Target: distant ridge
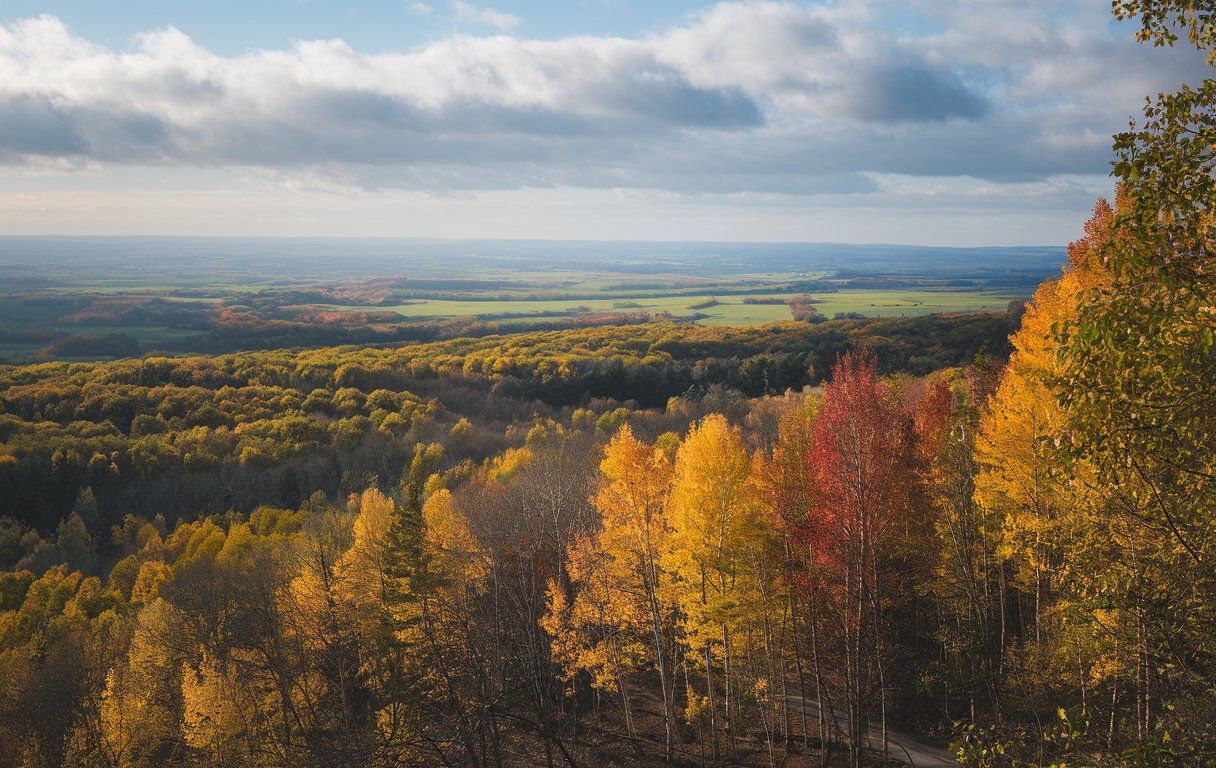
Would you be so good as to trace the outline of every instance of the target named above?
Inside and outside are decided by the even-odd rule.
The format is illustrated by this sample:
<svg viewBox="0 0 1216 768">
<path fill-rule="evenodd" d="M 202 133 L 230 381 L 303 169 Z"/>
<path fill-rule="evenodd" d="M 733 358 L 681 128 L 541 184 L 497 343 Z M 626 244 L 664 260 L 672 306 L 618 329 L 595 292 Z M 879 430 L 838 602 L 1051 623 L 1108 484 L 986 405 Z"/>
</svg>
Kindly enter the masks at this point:
<svg viewBox="0 0 1216 768">
<path fill-rule="evenodd" d="M 1061 246 L 1004 246 L 958 247 L 880 244 L 539 240 L 455 240 L 396 238 L 194 237 L 161 236 L 73 237 L 0 236 L 0 266 L 33 268 L 71 265 L 85 258 L 94 267 L 179 269 L 188 274 L 208 273 L 220 268 L 244 267 L 289 270 L 295 276 L 332 276 L 357 272 L 368 275 L 389 274 L 450 275 L 454 269 L 502 269 L 521 270 L 573 268 L 632 274 L 718 274 L 824 272 L 863 274 L 874 270 L 893 276 L 904 272 L 940 276 L 1009 275 L 1045 276 L 1059 271 L 1067 250 Z"/>
</svg>

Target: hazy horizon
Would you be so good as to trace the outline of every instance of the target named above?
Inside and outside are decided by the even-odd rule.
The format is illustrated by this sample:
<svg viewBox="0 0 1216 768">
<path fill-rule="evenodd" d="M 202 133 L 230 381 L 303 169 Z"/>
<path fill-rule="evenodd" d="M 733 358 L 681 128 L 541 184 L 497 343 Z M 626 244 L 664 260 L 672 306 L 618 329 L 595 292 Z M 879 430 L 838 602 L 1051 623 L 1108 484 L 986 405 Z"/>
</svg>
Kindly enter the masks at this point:
<svg viewBox="0 0 1216 768">
<path fill-rule="evenodd" d="M 82 241 L 95 240 L 111 242 L 124 240 L 139 241 L 167 240 L 236 241 L 348 241 L 426 243 L 432 242 L 449 243 L 463 242 L 482 243 L 522 243 L 661 244 L 672 245 L 793 246 L 840 246 L 850 248 L 883 247 L 917 249 L 966 250 L 1008 250 L 1045 248 L 1063 251 L 1066 245 L 1054 242 L 997 244 L 953 245 L 880 241 L 780 240 L 660 239 L 610 238 L 506 237 L 436 237 L 397 235 L 273 235 L 217 234 L 205 235 L 166 233 L 162 234 L 36 234 L 0 233 L 0 243 L 24 240 L 69 240 Z"/>
</svg>

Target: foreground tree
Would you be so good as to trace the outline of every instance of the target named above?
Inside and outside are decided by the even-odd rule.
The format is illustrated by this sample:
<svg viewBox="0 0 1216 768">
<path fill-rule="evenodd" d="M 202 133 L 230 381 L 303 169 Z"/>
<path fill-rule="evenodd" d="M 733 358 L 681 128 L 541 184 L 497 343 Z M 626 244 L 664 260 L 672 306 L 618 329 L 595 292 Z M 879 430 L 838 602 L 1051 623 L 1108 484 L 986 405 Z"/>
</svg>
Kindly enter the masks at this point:
<svg viewBox="0 0 1216 768">
<path fill-rule="evenodd" d="M 1072 453 L 1093 465 L 1098 481 L 1114 497 L 1112 531 L 1122 531 L 1124 570 L 1102 593 L 1136 625 L 1136 736 L 1167 743 L 1183 759 L 1189 749 L 1211 749 L 1216 743 L 1211 702 L 1216 692 L 1216 466 L 1216 395 L 1210 383 L 1216 378 L 1216 237 L 1212 206 L 1216 191 L 1216 79 L 1210 78 L 1149 101 L 1143 123 L 1116 137 L 1116 173 L 1127 187 L 1112 224 L 1114 235 L 1099 243 L 1095 253 L 1110 279 L 1080 293 L 1075 317 L 1061 329 L 1063 356 L 1059 396 L 1067 411 Z M 1119 1 L 1113 5 L 1118 16 L 1138 16 L 1142 26 L 1139 38 L 1155 45 L 1172 45 L 1183 35 L 1213 63 L 1216 59 L 1216 34 L 1211 3 L 1144 0 Z"/>
<path fill-rule="evenodd" d="M 600 467 L 602 482 L 592 501 L 601 518 L 600 530 L 577 539 L 568 556 L 577 590 L 572 606 L 566 605 L 557 584 L 551 590 L 551 610 L 546 624 L 563 650 L 568 670 L 589 670 L 601 688 L 611 684 L 619 693 L 628 731 L 634 735 L 626 674 L 643 663 L 654 670 L 663 713 L 665 757 L 671 759 L 676 732 L 675 700 L 676 630 L 669 575 L 659 564 L 671 534 L 666 507 L 673 468 L 665 453 L 636 439 L 627 425 L 621 428 L 606 447 Z"/>
<path fill-rule="evenodd" d="M 1000 709 L 1008 623 L 1006 604 L 1008 576 L 1005 558 L 1001 555 L 1003 513 L 976 500 L 976 480 L 980 470 L 976 448 L 977 437 L 999 372 L 996 362 L 982 356 L 971 365 L 951 377 L 932 380 L 916 409 L 916 429 L 927 476 L 937 534 L 937 574 L 932 584 L 940 625 L 938 632 L 943 652 L 943 672 L 938 683 L 942 716 L 951 721 L 964 712 L 973 722 Z"/>
<path fill-rule="evenodd" d="M 734 750 L 744 692 L 738 681 L 740 652 L 747 650 L 741 639 L 749 636 L 747 625 L 754 620 L 763 574 L 757 572 L 756 552 L 766 549 L 774 539 L 774 530 L 754 491 L 750 458 L 738 430 L 730 427 L 723 415 L 711 415 L 695 426 L 680 446 L 676 458 L 672 488 L 670 517 L 672 533 L 663 564 L 673 575 L 672 593 L 682 615 L 682 631 L 688 652 L 701 663 L 703 699 L 695 698 L 689 701 L 690 716 L 704 711 L 714 754 L 718 753 L 720 732 L 724 734 L 728 752 Z"/>
<path fill-rule="evenodd" d="M 818 399 L 805 396 L 787 397 L 779 417 L 776 439 L 769 456 L 761 458 L 756 467 L 757 485 L 762 498 L 782 527 L 786 571 L 781 575 L 785 586 L 792 648 L 801 704 L 798 708 L 804 747 L 810 744 L 806 705 L 813 699 L 816 704 L 817 736 L 822 749 L 822 764 L 826 765 L 829 756 L 828 745 L 836 727 L 827 713 L 834 711 L 833 700 L 825 681 L 825 655 L 820 645 L 824 634 L 824 572 L 815 558 L 816 508 L 817 479 L 812 446 L 814 417 L 819 405 Z"/>
<path fill-rule="evenodd" d="M 808 533 L 815 563 L 824 587 L 825 611 L 831 614 L 830 636 L 825 644 L 841 663 L 836 700 L 845 705 L 848 727 L 847 735 L 851 764 L 860 765 L 869 719 L 874 709 L 878 710 L 883 751 L 887 748 L 886 724 L 888 693 L 886 677 L 891 656 L 888 621 L 894 604 L 905 597 L 910 567 L 921 553 L 928 518 L 923 509 L 914 511 L 919 474 L 912 419 L 900 406 L 890 388 L 878 377 L 873 357 L 850 353 L 837 363 L 814 424 L 812 454 L 817 490 Z"/>
</svg>

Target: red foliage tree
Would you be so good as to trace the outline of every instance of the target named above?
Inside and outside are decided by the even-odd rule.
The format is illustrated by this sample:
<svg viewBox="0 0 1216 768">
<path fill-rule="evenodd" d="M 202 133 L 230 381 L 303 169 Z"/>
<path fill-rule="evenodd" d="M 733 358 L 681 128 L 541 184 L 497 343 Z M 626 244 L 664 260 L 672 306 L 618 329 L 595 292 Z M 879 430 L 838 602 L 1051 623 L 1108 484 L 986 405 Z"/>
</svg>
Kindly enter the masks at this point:
<svg viewBox="0 0 1216 768">
<path fill-rule="evenodd" d="M 859 764 L 870 715 L 877 704 L 884 750 L 886 746 L 886 717 L 887 618 L 892 606 L 907 596 L 926 515 L 921 505 L 922 465 L 913 418 L 889 385 L 879 379 L 873 355 L 859 352 L 846 355 L 836 363 L 813 429 L 809 455 L 817 488 L 803 536 L 819 586 L 820 614 L 825 616 L 825 651 L 839 660 L 833 685 L 847 717 L 847 736 L 852 764 Z"/>
</svg>

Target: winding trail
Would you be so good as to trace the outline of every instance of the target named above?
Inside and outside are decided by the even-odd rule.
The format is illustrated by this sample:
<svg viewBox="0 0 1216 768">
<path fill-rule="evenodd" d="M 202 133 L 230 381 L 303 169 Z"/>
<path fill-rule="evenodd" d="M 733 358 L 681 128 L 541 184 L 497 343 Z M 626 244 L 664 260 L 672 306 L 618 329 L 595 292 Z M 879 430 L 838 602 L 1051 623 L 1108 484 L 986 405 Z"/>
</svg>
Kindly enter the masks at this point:
<svg viewBox="0 0 1216 768">
<path fill-rule="evenodd" d="M 910 736 L 896 731 L 888 730 L 889 757 L 914 768 L 959 768 L 960 764 L 948 750 L 922 743 Z M 817 720 L 819 716 L 820 706 L 818 702 L 812 699 L 804 700 L 796 695 L 791 695 L 787 698 L 796 712 L 800 707 L 808 716 Z M 872 751 L 882 752 L 882 734 L 879 726 L 871 725 L 867 731 L 865 746 Z M 838 732 L 842 733 L 847 732 L 847 716 L 839 712 L 834 713 Z"/>
</svg>

